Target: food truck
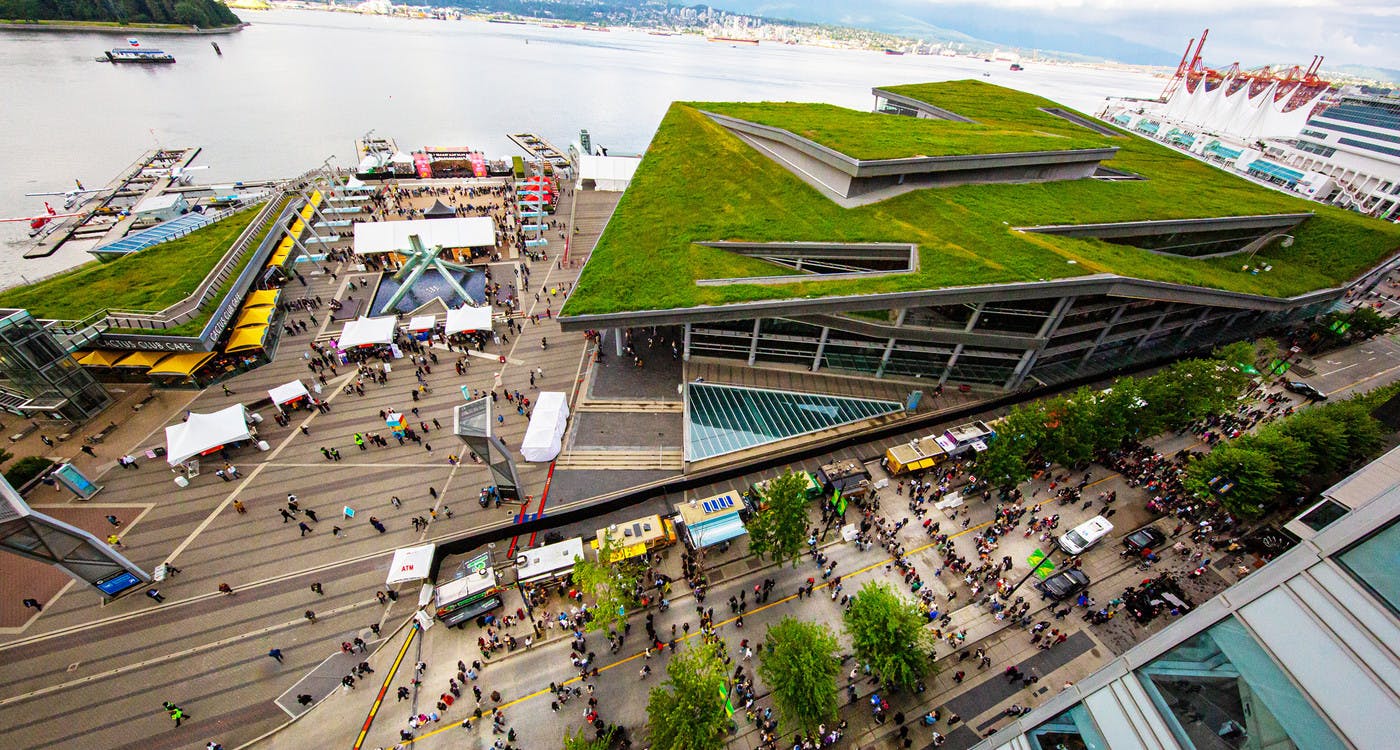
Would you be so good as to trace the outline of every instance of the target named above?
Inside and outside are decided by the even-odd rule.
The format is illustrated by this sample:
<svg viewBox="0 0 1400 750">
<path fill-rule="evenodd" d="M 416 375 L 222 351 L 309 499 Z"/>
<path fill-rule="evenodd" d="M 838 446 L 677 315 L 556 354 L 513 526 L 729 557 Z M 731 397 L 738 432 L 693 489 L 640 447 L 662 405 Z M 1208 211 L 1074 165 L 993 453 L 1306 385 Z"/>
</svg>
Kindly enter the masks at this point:
<svg viewBox="0 0 1400 750">
<path fill-rule="evenodd" d="M 672 545 L 677 541 L 676 531 L 671 521 L 655 514 L 627 522 L 611 525 L 597 531 L 596 537 L 590 544 L 596 552 L 606 538 L 611 540 L 615 550 L 610 560 L 602 561 L 613 563 L 643 555 L 652 550 Z"/>
<path fill-rule="evenodd" d="M 462 627 L 468 622 L 501 606 L 502 602 L 500 589 L 495 572 L 489 564 L 475 569 L 463 576 L 437 586 L 434 593 L 437 618 L 447 627 Z"/>
<path fill-rule="evenodd" d="M 584 556 L 583 542 L 582 538 L 576 537 L 559 542 L 521 551 L 516 558 L 517 583 L 523 588 L 546 587 L 567 579 L 572 573 L 575 560 Z"/>
<path fill-rule="evenodd" d="M 825 494 L 822 485 L 809 472 L 801 471 L 796 474 L 804 484 L 804 492 L 807 499 L 811 500 L 819 498 Z M 766 506 L 764 499 L 768 486 L 776 477 L 755 482 L 750 489 L 750 494 L 759 508 Z"/>
</svg>

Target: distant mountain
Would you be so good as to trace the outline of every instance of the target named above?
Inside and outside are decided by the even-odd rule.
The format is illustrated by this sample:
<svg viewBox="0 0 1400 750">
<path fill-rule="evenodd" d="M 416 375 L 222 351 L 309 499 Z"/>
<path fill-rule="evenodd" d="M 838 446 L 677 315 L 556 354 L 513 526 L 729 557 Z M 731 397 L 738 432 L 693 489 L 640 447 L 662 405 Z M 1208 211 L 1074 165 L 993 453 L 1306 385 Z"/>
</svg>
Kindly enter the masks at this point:
<svg viewBox="0 0 1400 750">
<path fill-rule="evenodd" d="M 0 19 L 20 21 L 101 21 L 105 22 L 171 24 L 212 28 L 237 25 L 242 21 L 227 7 L 216 0 L 0 0 Z"/>
<path fill-rule="evenodd" d="M 1332 71 L 1360 78 L 1376 80 L 1392 87 L 1400 86 L 1400 69 L 1360 65 L 1323 65 L 1324 72 Z"/>
</svg>

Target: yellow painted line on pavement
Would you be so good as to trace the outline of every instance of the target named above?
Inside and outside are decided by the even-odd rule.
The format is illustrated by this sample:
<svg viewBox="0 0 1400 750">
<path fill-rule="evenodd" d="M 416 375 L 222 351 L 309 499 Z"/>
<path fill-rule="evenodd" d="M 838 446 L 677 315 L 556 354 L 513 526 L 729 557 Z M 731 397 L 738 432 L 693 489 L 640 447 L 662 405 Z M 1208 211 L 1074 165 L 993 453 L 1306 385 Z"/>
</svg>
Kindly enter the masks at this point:
<svg viewBox="0 0 1400 750">
<path fill-rule="evenodd" d="M 455 721 L 451 723 L 402 743 L 406 745 L 420 741 L 461 726 L 461 721 Z M 546 687 L 500 705 L 497 707 L 503 710 L 549 693 Z M 750 616 L 797 599 L 797 595 L 793 594 L 754 609 L 744 614 Z M 645 652 L 639 652 L 597 669 L 600 673 L 605 672 L 629 663 L 643 656 Z M 887 557 L 882 560 L 841 576 L 844 578 L 859 575 L 892 562 L 894 557 Z M 992 525 L 993 521 L 987 521 L 949 535 L 950 540 Z M 937 546 L 937 542 L 929 542 L 906 552 L 906 556 L 914 554 Z M 698 629 L 675 640 L 685 642 L 702 634 Z M 738 620 L 738 615 L 714 624 L 714 628 L 717 629 Z M 557 684 L 562 687 L 582 681 L 580 677 L 573 677 Z M 813 586 L 815 591 L 827 588 L 831 585 L 829 580 Z M 483 718 L 489 715 L 489 712 L 483 712 Z"/>
<path fill-rule="evenodd" d="M 353 750 L 360 750 L 394 677 L 403 660 L 410 645 L 420 630 L 416 623 L 410 626 L 408 635 L 383 681 L 382 685 L 353 746 Z"/>
<path fill-rule="evenodd" d="M 1383 376 L 1400 369 L 1400 364 L 1384 370 L 1333 390 L 1332 393 L 1338 393 Z"/>
</svg>

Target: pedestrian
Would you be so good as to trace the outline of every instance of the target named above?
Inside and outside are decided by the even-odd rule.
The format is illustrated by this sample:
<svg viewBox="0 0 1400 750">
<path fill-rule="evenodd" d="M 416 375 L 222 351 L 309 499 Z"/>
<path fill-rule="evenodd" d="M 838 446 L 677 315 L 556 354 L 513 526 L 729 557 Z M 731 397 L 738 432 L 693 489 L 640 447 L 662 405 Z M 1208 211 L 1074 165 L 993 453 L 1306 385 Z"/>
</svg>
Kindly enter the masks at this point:
<svg viewBox="0 0 1400 750">
<path fill-rule="evenodd" d="M 107 515 L 106 520 L 114 527 L 119 527 L 122 522 L 114 515 Z"/>
<path fill-rule="evenodd" d="M 308 533 L 312 531 L 311 527 L 304 522 L 299 522 L 298 524 L 300 531 L 300 536 L 304 537 Z"/>
<path fill-rule="evenodd" d="M 285 509 L 279 509 L 279 512 L 283 518 L 284 524 L 288 522 L 292 519 L 292 515 Z"/>
<path fill-rule="evenodd" d="M 218 591 L 226 595 L 227 596 L 231 596 L 235 595 L 235 592 L 229 584 L 225 582 L 223 582 L 218 585 Z"/>
<path fill-rule="evenodd" d="M 280 664 L 284 663 L 284 657 L 282 651 L 278 648 L 273 648 L 268 651 L 268 656 L 275 659 Z"/>
<path fill-rule="evenodd" d="M 320 595 L 324 595 L 321 582 L 313 582 L 310 586 L 310 590 L 314 593 Z"/>
<path fill-rule="evenodd" d="M 183 709 L 177 706 L 170 711 L 170 716 L 175 723 L 176 728 L 180 726 L 183 719 L 189 718 L 185 713 Z"/>
<path fill-rule="evenodd" d="M 297 695 L 297 701 L 300 705 L 305 706 L 310 705 L 314 700 L 312 695 L 303 693 Z"/>
<path fill-rule="evenodd" d="M 97 457 L 94 450 L 91 446 L 83 445 L 80 450 L 85 453 L 93 457 Z"/>
<path fill-rule="evenodd" d="M 247 510 L 243 503 L 239 500 L 233 500 L 233 507 L 238 514 L 246 514 Z"/>
<path fill-rule="evenodd" d="M 332 534 L 338 537 L 342 531 L 341 527 L 333 525 Z"/>
<path fill-rule="evenodd" d="M 313 522 L 319 522 L 316 512 L 312 509 L 309 508 L 304 511 L 308 518 Z"/>
<path fill-rule="evenodd" d="M 230 390 L 226 384 L 221 384 L 221 388 L 224 396 L 234 395 L 234 392 Z"/>
<path fill-rule="evenodd" d="M 151 588 L 146 591 L 146 595 L 158 603 L 164 602 L 165 597 L 155 588 Z"/>
<path fill-rule="evenodd" d="M 31 598 L 27 598 L 22 601 L 23 606 L 27 608 L 33 608 L 38 612 L 42 612 L 43 606 L 37 599 Z"/>
<path fill-rule="evenodd" d="M 312 623 L 316 623 L 317 619 L 316 615 L 313 610 L 308 609 L 304 613 L 304 618 Z"/>
</svg>

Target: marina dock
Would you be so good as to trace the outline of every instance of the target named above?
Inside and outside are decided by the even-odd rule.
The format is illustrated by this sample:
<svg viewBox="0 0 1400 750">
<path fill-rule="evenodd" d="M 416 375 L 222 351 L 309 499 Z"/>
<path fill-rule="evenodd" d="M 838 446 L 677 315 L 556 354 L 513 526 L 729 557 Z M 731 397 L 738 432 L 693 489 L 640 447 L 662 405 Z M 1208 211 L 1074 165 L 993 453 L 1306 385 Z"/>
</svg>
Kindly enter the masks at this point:
<svg viewBox="0 0 1400 750">
<path fill-rule="evenodd" d="M 54 221 L 51 228 L 35 240 L 35 246 L 23 254 L 22 258 L 33 259 L 51 256 L 65 243 L 71 240 L 98 240 L 99 244 L 121 238 L 129 229 L 135 218 L 119 216 L 121 211 L 137 204 L 145 198 L 161 194 L 175 182 L 169 176 L 155 177 L 144 173 L 151 169 L 177 170 L 187 168 L 200 152 L 200 147 L 189 148 L 153 149 L 146 152 L 82 205 L 77 208 L 79 215 Z"/>
<path fill-rule="evenodd" d="M 563 166 L 568 164 L 567 156 L 545 139 L 532 133 L 513 133 L 508 135 L 509 139 L 519 147 L 536 158 L 550 163 L 556 166 Z"/>
</svg>

